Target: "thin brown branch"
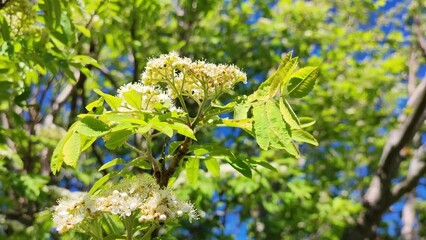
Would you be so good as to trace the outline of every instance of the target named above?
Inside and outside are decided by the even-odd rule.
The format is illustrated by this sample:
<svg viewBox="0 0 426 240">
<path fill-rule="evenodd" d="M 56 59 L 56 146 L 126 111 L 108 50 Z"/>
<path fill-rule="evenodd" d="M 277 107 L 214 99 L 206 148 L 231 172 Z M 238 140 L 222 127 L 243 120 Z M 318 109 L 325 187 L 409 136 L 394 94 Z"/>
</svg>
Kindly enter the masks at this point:
<svg viewBox="0 0 426 240">
<path fill-rule="evenodd" d="M 410 240 L 419 239 L 415 237 L 417 235 L 415 227 L 416 223 L 416 218 L 415 201 L 416 203 L 415 195 L 415 191 L 411 191 L 411 192 L 407 194 L 407 200 L 404 206 L 402 213 L 402 218 L 403 226 L 401 230 L 401 235 L 403 240 Z"/>
<path fill-rule="evenodd" d="M 160 183 L 159 181 L 160 186 L 164 187 L 167 186 L 169 180 L 172 175 L 174 174 L 178 167 L 181 161 L 188 152 L 189 150 L 189 146 L 190 146 L 192 142 L 191 138 L 185 137 L 184 141 L 178 148 L 172 160 L 168 169 L 164 169 L 163 168 Z"/>
<path fill-rule="evenodd" d="M 418 68 L 418 63 L 416 58 L 416 54 L 414 50 L 411 50 L 409 63 L 408 68 L 408 91 L 409 95 L 413 94 L 416 88 L 416 75 Z"/>
<path fill-rule="evenodd" d="M 417 16 L 414 16 L 414 30 L 417 40 L 418 45 L 421 49 L 423 51 L 423 55 L 426 56 L 426 40 L 424 36 L 422 34 L 421 27 L 421 23 L 419 19 L 419 16 L 415 15 Z"/>
<path fill-rule="evenodd" d="M 392 198 L 396 201 L 406 193 L 410 191 L 417 185 L 419 180 L 426 172 L 426 144 L 417 149 L 415 154 L 412 160 L 411 160 L 407 176 L 404 181 L 401 182 L 394 186 L 392 190 Z"/>
</svg>

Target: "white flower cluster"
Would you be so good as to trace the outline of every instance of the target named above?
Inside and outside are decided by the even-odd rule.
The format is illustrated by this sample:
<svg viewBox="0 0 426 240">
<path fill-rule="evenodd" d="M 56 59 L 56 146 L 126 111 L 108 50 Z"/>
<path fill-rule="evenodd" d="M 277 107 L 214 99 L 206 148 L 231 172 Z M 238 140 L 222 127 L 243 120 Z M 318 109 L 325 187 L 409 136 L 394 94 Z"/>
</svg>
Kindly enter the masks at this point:
<svg viewBox="0 0 426 240">
<path fill-rule="evenodd" d="M 55 209 L 53 217 L 53 222 L 59 233 L 66 232 L 72 230 L 78 230 L 82 224 L 89 224 L 91 220 L 101 217 L 101 213 L 114 214 L 122 218 L 129 217 L 136 217 L 141 222 L 163 222 L 175 219 L 186 214 L 192 219 L 197 219 L 198 216 L 192 204 L 187 202 L 180 202 L 169 188 L 161 188 L 150 175 L 143 175 L 135 179 L 129 179 L 123 180 L 107 191 L 97 196 L 91 196 L 86 193 L 75 193 L 69 198 L 61 200 Z"/>
<path fill-rule="evenodd" d="M 142 76 L 142 84 L 149 85 L 157 84 L 161 82 L 169 84 L 168 93 L 174 100 L 177 96 L 177 90 L 181 94 L 192 98 L 196 100 L 210 99 L 223 93 L 230 91 L 236 83 L 241 82 L 246 83 L 247 78 L 246 74 L 233 65 L 225 65 L 221 64 L 217 65 L 203 61 L 193 61 L 188 58 L 182 58 L 175 52 L 161 55 L 160 57 L 149 60 Z"/>
<path fill-rule="evenodd" d="M 130 83 L 123 86 L 119 88 L 117 92 L 117 96 L 122 100 L 121 107 L 117 110 L 122 111 L 132 111 L 137 110 L 154 111 L 156 107 L 160 104 L 165 107 L 172 111 L 180 112 L 181 109 L 176 108 L 172 100 L 168 94 L 157 87 L 152 85 L 145 85 L 139 82 L 140 83 Z M 141 109 L 138 109 L 130 104 L 129 103 L 124 95 L 132 90 L 139 94 L 141 99 L 140 106 Z"/>
<path fill-rule="evenodd" d="M 90 220 L 93 216 L 91 210 L 93 206 L 92 200 L 84 193 L 80 192 L 74 192 L 66 199 L 62 199 L 56 207 L 55 212 L 53 216 L 53 221 L 59 233 L 66 232 L 76 228 L 81 222 Z"/>
</svg>

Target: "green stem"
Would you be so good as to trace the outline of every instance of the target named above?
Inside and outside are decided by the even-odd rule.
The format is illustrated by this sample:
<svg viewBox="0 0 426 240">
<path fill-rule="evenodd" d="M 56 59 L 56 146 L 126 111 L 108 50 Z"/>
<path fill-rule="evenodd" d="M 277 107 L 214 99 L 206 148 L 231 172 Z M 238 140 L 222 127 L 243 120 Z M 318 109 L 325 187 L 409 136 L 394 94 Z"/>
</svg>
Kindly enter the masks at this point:
<svg viewBox="0 0 426 240">
<path fill-rule="evenodd" d="M 151 238 L 151 235 L 153 231 L 157 228 L 157 226 L 154 222 L 149 229 L 144 235 L 141 239 L 142 240 L 147 240 Z"/>
<path fill-rule="evenodd" d="M 147 158 L 151 165 L 154 173 L 154 175 L 158 182 L 160 181 L 161 177 L 161 173 L 163 170 L 164 169 L 160 169 L 157 160 L 153 157 L 152 152 L 152 136 L 149 134 L 144 134 L 145 140 L 146 138 L 147 150 Z"/>
<path fill-rule="evenodd" d="M 133 237 L 134 232 L 133 231 L 133 216 L 131 215 L 130 217 L 126 217 L 124 220 L 124 224 L 126 229 L 127 234 L 126 239 L 131 240 Z"/>
<path fill-rule="evenodd" d="M 137 152 L 138 154 L 143 155 L 146 153 L 140 150 L 134 146 L 127 142 L 124 143 L 133 150 Z"/>
</svg>

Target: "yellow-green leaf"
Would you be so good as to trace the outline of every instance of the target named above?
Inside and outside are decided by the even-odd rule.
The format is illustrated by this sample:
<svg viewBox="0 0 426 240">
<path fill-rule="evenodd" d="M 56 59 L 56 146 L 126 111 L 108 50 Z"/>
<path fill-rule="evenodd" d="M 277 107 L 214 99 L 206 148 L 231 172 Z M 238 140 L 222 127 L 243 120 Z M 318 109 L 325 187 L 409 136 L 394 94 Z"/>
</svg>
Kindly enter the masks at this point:
<svg viewBox="0 0 426 240">
<path fill-rule="evenodd" d="M 296 129 L 292 131 L 292 138 L 296 141 L 301 142 L 305 142 L 311 144 L 315 146 L 318 146 L 318 143 L 316 139 L 309 133 L 300 129 Z"/>
<path fill-rule="evenodd" d="M 287 91 L 290 97 L 299 98 L 306 96 L 313 88 L 317 77 L 318 77 L 319 72 L 317 68 L 315 67 L 306 67 L 301 69 L 300 69 L 292 74 L 289 82 L 287 86 Z"/>
<path fill-rule="evenodd" d="M 220 166 L 217 159 L 213 158 L 209 158 L 204 161 L 204 162 L 208 171 L 214 176 L 218 177 L 220 174 Z"/>
<path fill-rule="evenodd" d="M 284 97 L 283 96 L 280 100 L 279 105 L 280 111 L 286 123 L 287 123 L 294 129 L 298 129 L 300 128 L 300 124 L 298 119 L 296 115 L 290 105 Z"/>
<path fill-rule="evenodd" d="M 199 159 L 191 157 L 191 158 L 188 159 L 185 166 L 187 179 L 190 185 L 191 184 L 196 184 L 198 180 L 199 168 Z"/>
<path fill-rule="evenodd" d="M 67 141 L 64 144 L 62 152 L 64 159 L 64 163 L 72 167 L 76 167 L 80 153 L 81 148 L 80 147 L 80 134 L 74 131 L 73 131 L 71 135 Z"/>
</svg>

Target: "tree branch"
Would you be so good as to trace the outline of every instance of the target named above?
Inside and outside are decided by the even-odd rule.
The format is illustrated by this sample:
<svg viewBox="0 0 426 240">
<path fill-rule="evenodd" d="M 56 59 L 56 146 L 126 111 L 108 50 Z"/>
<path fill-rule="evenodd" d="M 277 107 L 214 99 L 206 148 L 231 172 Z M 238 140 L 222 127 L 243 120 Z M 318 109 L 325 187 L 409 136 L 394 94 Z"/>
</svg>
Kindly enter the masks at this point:
<svg viewBox="0 0 426 240">
<path fill-rule="evenodd" d="M 425 150 L 426 148 L 426 144 L 417 149 L 413 158 L 410 163 L 409 170 L 407 176 L 404 181 L 401 182 L 394 186 L 392 190 L 392 197 L 393 201 L 396 201 L 406 193 L 410 191 L 417 185 L 419 180 L 426 172 L 426 154 Z"/>
<path fill-rule="evenodd" d="M 415 226 L 416 224 L 416 220 L 415 201 L 416 203 L 415 196 L 415 191 L 413 191 L 409 193 L 407 197 L 407 201 L 404 206 L 402 213 L 402 218 L 403 226 L 401 230 L 401 235 L 404 240 L 410 240 L 417 239 L 416 236 Z"/>
<path fill-rule="evenodd" d="M 379 168 L 371 183 L 367 192 L 364 196 L 364 205 L 365 209 L 360 215 L 355 226 L 345 231 L 343 239 L 370 239 L 374 238 L 376 228 L 380 221 L 382 214 L 405 193 L 415 186 L 409 185 L 401 190 L 397 191 L 399 194 L 392 194 L 395 190 L 391 191 L 391 181 L 395 176 L 398 170 L 400 163 L 400 152 L 403 147 L 410 143 L 414 136 L 425 120 L 426 114 L 424 114 L 426 109 L 426 80 L 424 79 L 418 86 L 413 94 L 410 98 L 408 107 L 412 107 L 412 111 L 404 120 L 399 127 L 391 132 L 380 159 Z M 417 183 L 418 179 L 413 178 L 411 184 Z"/>
</svg>

